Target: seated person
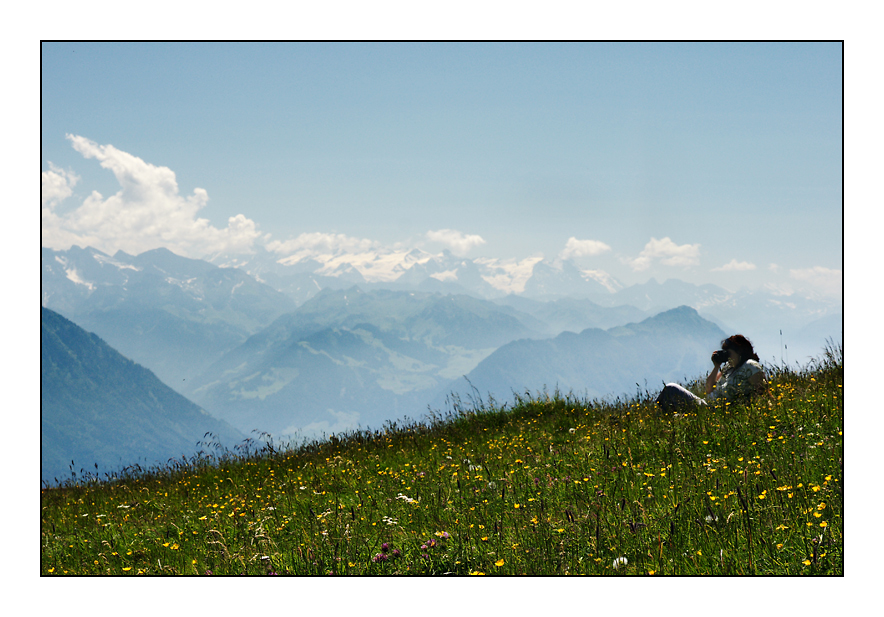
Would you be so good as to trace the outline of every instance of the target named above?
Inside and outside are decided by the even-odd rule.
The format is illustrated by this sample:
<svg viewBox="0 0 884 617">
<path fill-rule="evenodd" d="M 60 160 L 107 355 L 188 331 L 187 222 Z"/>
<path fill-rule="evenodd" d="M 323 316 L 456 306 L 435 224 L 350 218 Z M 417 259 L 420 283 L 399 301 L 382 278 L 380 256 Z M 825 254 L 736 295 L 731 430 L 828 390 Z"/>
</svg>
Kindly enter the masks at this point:
<svg viewBox="0 0 884 617">
<path fill-rule="evenodd" d="M 706 399 L 698 397 L 679 384 L 667 383 L 655 401 L 665 410 L 670 410 L 676 407 L 697 404 L 703 405 L 716 400 L 725 400 L 731 402 L 750 399 L 754 395 L 763 393 L 766 389 L 766 384 L 764 371 L 750 341 L 738 333 L 722 341 L 720 350 L 713 353 L 712 360 L 714 366 L 706 380 Z M 726 364 L 725 368 L 721 369 L 722 364 Z"/>
</svg>

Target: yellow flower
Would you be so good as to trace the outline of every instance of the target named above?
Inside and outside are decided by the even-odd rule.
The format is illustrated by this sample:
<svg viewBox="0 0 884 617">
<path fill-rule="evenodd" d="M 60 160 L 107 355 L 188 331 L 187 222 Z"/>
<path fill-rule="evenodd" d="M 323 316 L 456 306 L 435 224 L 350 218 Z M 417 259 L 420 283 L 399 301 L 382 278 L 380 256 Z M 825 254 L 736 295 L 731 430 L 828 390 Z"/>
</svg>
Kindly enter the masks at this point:
<svg viewBox="0 0 884 617">
<path fill-rule="evenodd" d="M 125 567 L 121 569 L 124 571 L 129 571 L 133 568 L 129 567 Z"/>
<path fill-rule="evenodd" d="M 827 523 L 826 521 L 822 521 L 821 523 L 820 521 L 820 527 L 824 527 L 823 528 L 827 527 Z"/>
<path fill-rule="evenodd" d="M 810 559 L 805 559 L 802 563 L 806 566 L 812 565 Z"/>
<path fill-rule="evenodd" d="M 499 559 L 499 560 L 495 562 L 495 566 L 499 567 L 503 566 L 505 562 L 504 559 Z"/>
</svg>

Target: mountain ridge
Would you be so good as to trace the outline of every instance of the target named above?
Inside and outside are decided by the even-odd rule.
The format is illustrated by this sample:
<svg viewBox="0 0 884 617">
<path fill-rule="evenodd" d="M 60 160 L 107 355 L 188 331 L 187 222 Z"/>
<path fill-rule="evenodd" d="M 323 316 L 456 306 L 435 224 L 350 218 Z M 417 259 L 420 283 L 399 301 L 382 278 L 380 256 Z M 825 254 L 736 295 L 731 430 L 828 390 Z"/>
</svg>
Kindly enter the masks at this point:
<svg viewBox="0 0 884 617">
<path fill-rule="evenodd" d="M 88 332 L 54 311 L 41 306 L 41 480 L 48 483 L 65 475 L 71 461 L 76 465 L 85 465 L 90 472 L 109 473 L 142 460 L 148 464 L 197 453 L 196 442 L 208 432 L 214 433 L 221 442 L 229 447 L 245 438 L 242 434 L 162 383 L 152 372 L 120 354 L 94 333 Z"/>
</svg>

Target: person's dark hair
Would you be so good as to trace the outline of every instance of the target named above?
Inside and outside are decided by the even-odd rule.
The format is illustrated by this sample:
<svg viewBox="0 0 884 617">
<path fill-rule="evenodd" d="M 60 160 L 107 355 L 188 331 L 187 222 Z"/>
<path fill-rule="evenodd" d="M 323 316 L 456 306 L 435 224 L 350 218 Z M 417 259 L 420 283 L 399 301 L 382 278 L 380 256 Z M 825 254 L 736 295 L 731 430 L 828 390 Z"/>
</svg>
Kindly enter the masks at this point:
<svg viewBox="0 0 884 617">
<path fill-rule="evenodd" d="M 737 368 L 747 361 L 745 360 L 752 359 L 756 361 L 760 361 L 759 357 L 755 352 L 751 343 L 747 338 L 740 334 L 736 334 L 723 340 L 720 347 L 724 350 L 733 350 L 740 355 L 740 362 Z"/>
</svg>

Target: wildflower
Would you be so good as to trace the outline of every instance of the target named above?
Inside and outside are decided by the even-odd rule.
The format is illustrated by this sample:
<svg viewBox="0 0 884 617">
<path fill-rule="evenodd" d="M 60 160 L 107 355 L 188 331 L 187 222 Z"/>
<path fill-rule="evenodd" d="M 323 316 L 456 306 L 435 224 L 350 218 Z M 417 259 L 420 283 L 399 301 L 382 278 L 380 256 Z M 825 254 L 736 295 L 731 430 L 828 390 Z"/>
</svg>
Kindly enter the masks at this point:
<svg viewBox="0 0 884 617">
<path fill-rule="evenodd" d="M 505 562 L 504 559 L 499 559 L 499 560 L 495 562 L 495 566 L 499 567 L 503 566 Z"/>
<path fill-rule="evenodd" d="M 625 557 L 619 557 L 614 560 L 612 566 L 615 570 L 619 570 L 622 567 L 626 567 L 628 563 L 628 559 Z"/>
<path fill-rule="evenodd" d="M 381 547 L 381 551 L 386 554 L 389 550 L 389 544 L 387 543 L 383 543 Z"/>
</svg>

